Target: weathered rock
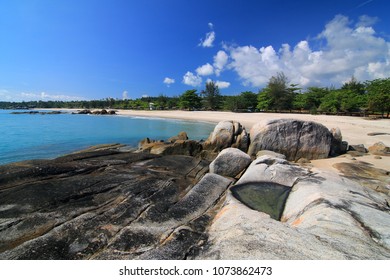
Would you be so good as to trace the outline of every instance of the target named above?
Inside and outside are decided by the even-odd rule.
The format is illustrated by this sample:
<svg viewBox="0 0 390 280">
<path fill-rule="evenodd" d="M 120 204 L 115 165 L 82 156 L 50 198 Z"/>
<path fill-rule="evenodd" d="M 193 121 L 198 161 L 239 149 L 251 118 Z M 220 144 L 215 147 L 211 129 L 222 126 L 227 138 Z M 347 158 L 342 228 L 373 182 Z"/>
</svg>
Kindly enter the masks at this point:
<svg viewBox="0 0 390 280">
<path fill-rule="evenodd" d="M 150 154 L 165 155 L 183 155 L 196 156 L 201 152 L 203 148 L 201 144 L 198 142 L 194 140 L 177 140 L 173 143 L 157 142 L 152 144 L 150 148 Z"/>
<path fill-rule="evenodd" d="M 341 155 L 346 153 L 348 148 L 348 142 L 342 140 L 342 136 L 341 131 L 339 128 L 332 128 L 330 131 L 332 134 L 331 148 L 329 156 L 336 156 Z"/>
<path fill-rule="evenodd" d="M 390 185 L 390 170 L 387 170 L 376 168 L 371 164 L 365 162 L 359 161 L 351 162 L 353 163 L 343 162 L 334 164 L 333 167 L 337 169 L 347 178 L 353 181 L 357 182 L 363 186 L 373 189 L 379 192 L 388 193 L 387 185 Z"/>
<path fill-rule="evenodd" d="M 304 168 L 295 166 L 284 160 L 263 156 L 252 163 L 237 184 L 251 184 L 256 183 L 272 187 L 272 182 L 292 188 L 287 200 L 280 223 L 267 214 L 250 209 L 229 194 L 222 209 L 211 223 L 208 241 L 196 258 L 201 259 L 390 259 L 390 217 L 388 197 L 335 174 L 314 169 L 308 170 Z"/>
<path fill-rule="evenodd" d="M 234 177 L 240 173 L 251 163 L 251 159 L 249 155 L 238 149 L 234 148 L 227 148 L 222 150 L 216 158 L 210 165 L 210 173 L 215 173 L 223 176 Z"/>
<path fill-rule="evenodd" d="M 239 122 L 231 121 L 220 121 L 216 126 L 211 134 L 204 144 L 204 149 L 219 151 L 229 147 L 235 147 L 246 152 L 248 147 L 249 139 L 246 131 Z"/>
<path fill-rule="evenodd" d="M 343 253 L 345 258 L 356 259 L 373 259 L 390 258 L 390 216 L 389 209 L 386 204 L 386 196 L 344 178 L 340 177 L 335 174 L 316 170 L 312 178 L 302 179 L 294 186 L 287 201 L 283 215 L 282 220 L 289 225 L 318 237 L 321 241 L 336 251 Z"/>
<path fill-rule="evenodd" d="M 390 156 L 390 147 L 386 146 L 383 142 L 378 142 L 368 148 L 368 151 L 372 154 L 382 156 Z"/>
<path fill-rule="evenodd" d="M 183 131 L 181 132 L 176 136 L 174 136 L 168 139 L 168 142 L 174 143 L 175 141 L 180 140 L 188 140 L 188 136 L 186 132 Z"/>
<path fill-rule="evenodd" d="M 354 151 L 362 154 L 367 153 L 367 150 L 363 144 L 359 144 L 357 145 L 350 145 L 348 150 L 350 151 Z"/>
<path fill-rule="evenodd" d="M 278 119 L 276 120 L 269 120 L 260 122 L 254 125 L 250 132 L 250 144 L 248 154 L 252 156 L 256 155 L 258 151 L 265 150 L 270 150 L 279 153 L 284 154 L 288 160 L 295 161 L 301 158 L 316 159 L 327 158 L 330 152 L 332 137 L 332 135 L 326 127 L 318 123 L 289 119 Z"/>
<path fill-rule="evenodd" d="M 209 163 L 197 158 L 186 156 L 159 156 L 146 153 L 137 153 L 123 152 L 115 150 L 94 150 L 69 155 L 53 160 L 42 160 L 28 161 L 0 166 L 0 259 L 147 259 L 151 258 L 184 259 L 196 244 L 206 237 L 205 231 L 219 204 L 220 199 L 231 181 L 215 174 L 206 176 L 198 183 L 199 179 L 207 172 Z"/>
<path fill-rule="evenodd" d="M 262 156 L 266 155 L 277 158 L 282 159 L 286 159 L 286 156 L 282 154 L 267 150 L 262 150 L 258 152 L 257 151 L 256 158 L 258 158 Z"/>
</svg>

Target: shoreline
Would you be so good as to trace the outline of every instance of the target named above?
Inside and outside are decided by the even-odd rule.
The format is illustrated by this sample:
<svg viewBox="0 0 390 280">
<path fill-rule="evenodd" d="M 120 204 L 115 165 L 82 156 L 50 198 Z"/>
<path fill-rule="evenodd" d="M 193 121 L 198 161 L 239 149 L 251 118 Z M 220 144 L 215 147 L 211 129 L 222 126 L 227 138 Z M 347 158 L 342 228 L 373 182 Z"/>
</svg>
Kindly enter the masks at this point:
<svg viewBox="0 0 390 280">
<path fill-rule="evenodd" d="M 341 116 L 316 115 L 300 114 L 257 113 L 241 113 L 214 111 L 147 111 L 125 110 L 116 110 L 118 115 L 134 117 L 161 118 L 207 122 L 215 123 L 216 125 L 219 121 L 226 120 L 232 120 L 240 122 L 249 132 L 252 126 L 261 120 L 267 120 L 283 118 L 293 118 L 305 121 L 314 121 L 322 124 L 329 129 L 339 127 L 343 136 L 343 140 L 347 141 L 351 145 L 364 144 L 367 148 L 377 142 L 383 142 L 385 145 L 390 146 L 390 119 L 368 120 L 359 117 Z M 376 132 L 387 133 L 386 135 L 369 136 L 368 133 L 378 133 Z"/>
<path fill-rule="evenodd" d="M 367 148 L 378 142 L 383 142 L 386 146 L 390 146 L 390 119 L 367 120 L 359 117 L 322 115 L 273 113 L 241 113 L 214 111 L 183 111 L 177 110 L 173 111 L 162 111 L 158 110 L 150 111 L 116 109 L 117 116 L 128 117 L 137 117 L 159 119 L 169 119 L 212 123 L 216 124 L 223 120 L 232 120 L 240 122 L 249 132 L 252 126 L 261 120 L 268 120 L 282 118 L 293 118 L 305 121 L 314 121 L 322 124 L 329 129 L 338 127 L 341 131 L 344 141 L 347 141 L 349 145 L 355 145 L 362 144 Z M 329 170 L 339 173 L 339 171 L 332 166 L 336 163 L 345 162 L 366 162 L 373 165 L 373 167 L 389 170 L 390 162 L 390 157 L 383 156 L 382 159 L 377 159 L 372 155 L 368 154 L 354 159 L 352 157 L 342 156 L 331 158 L 317 160 L 313 160 L 311 164 L 316 168 Z M 76 111 L 80 109 L 51 108 L 46 110 Z M 368 133 L 376 133 L 388 133 L 384 135 L 369 136 Z"/>
</svg>

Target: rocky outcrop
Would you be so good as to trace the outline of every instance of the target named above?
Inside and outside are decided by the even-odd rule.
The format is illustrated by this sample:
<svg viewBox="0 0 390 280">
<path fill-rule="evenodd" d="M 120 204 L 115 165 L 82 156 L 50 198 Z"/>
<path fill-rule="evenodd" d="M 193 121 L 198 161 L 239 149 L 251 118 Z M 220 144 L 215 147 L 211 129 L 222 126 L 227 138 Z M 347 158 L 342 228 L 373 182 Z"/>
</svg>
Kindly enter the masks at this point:
<svg viewBox="0 0 390 280">
<path fill-rule="evenodd" d="M 267 192 L 272 192 L 273 187 L 281 186 L 291 189 L 279 221 L 264 211 L 257 211 L 246 206 L 229 193 L 223 208 L 211 223 L 208 241 L 196 258 L 201 259 L 390 259 L 390 209 L 387 199 L 388 197 L 335 174 L 314 169 L 311 170 L 296 166 L 284 160 L 267 156 L 263 156 L 254 161 L 248 168 L 236 185 L 232 187 L 254 185 L 245 199 L 251 199 L 252 205 L 260 207 L 278 207 L 277 203 L 256 199 L 256 191 L 265 187 Z M 275 201 L 279 201 L 278 195 L 271 195 Z"/>
<path fill-rule="evenodd" d="M 383 142 L 378 142 L 368 148 L 368 151 L 372 154 L 382 156 L 390 156 L 390 147 L 386 146 Z"/>
<path fill-rule="evenodd" d="M 216 174 L 203 175 L 207 172 L 209 162 L 184 155 L 162 156 L 144 153 L 121 152 L 116 148 L 104 150 L 100 149 L 81 152 L 52 160 L 33 160 L 0 166 L 0 259 L 182 259 L 192 252 L 193 248 L 206 237 L 205 229 L 217 210 L 220 200 L 231 181 Z"/>
<path fill-rule="evenodd" d="M 251 159 L 249 155 L 240 150 L 236 148 L 226 148 L 220 152 L 214 161 L 210 165 L 210 173 L 215 173 L 223 176 L 234 177 L 238 175 L 251 163 Z"/>
<path fill-rule="evenodd" d="M 278 120 L 264 121 L 260 122 L 254 125 L 250 131 L 250 144 L 248 154 L 252 156 L 256 155 L 258 151 L 265 150 L 270 150 L 285 155 L 288 160 L 292 161 L 296 161 L 301 158 L 312 159 L 316 159 L 327 158 L 330 154 L 332 142 L 332 134 L 326 127 L 318 123 L 289 119 L 276 119 Z"/>
<path fill-rule="evenodd" d="M 346 153 L 348 148 L 348 142 L 344 141 L 343 142 L 341 130 L 338 128 L 332 128 L 330 131 L 332 135 L 332 137 L 330 153 L 329 155 L 332 156 L 332 157 L 341 155 Z"/>
<path fill-rule="evenodd" d="M 98 110 L 94 110 L 92 111 L 88 109 L 85 109 L 81 110 L 74 114 L 86 114 L 103 115 L 114 115 L 116 114 L 115 110 L 109 110 L 107 111 L 106 109 Z"/>
<path fill-rule="evenodd" d="M 173 143 L 177 141 L 178 140 L 188 140 L 188 136 L 186 132 L 182 131 L 183 132 L 178 132 L 180 133 L 176 136 L 174 136 L 168 139 L 168 142 Z"/>
<path fill-rule="evenodd" d="M 245 152 L 246 152 L 249 144 L 249 138 L 247 133 L 245 129 L 239 122 L 233 121 L 220 121 L 216 126 L 211 134 L 204 144 L 204 149 L 209 150 L 221 151 L 226 148 L 231 147 L 237 148 Z"/>
<path fill-rule="evenodd" d="M 203 146 L 198 141 L 192 140 L 176 140 L 172 143 L 173 142 L 156 141 L 148 139 L 150 138 L 145 138 L 139 142 L 138 146 L 140 151 L 147 152 L 158 155 L 183 155 L 196 156 L 200 154 L 203 148 Z"/>
</svg>

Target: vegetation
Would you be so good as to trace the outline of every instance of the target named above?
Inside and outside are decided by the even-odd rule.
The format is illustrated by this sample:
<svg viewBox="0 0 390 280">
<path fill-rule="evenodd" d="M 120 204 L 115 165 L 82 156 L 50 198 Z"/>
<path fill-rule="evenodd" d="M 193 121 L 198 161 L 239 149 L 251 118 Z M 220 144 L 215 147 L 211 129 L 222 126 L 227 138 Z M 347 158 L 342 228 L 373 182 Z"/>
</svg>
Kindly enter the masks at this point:
<svg viewBox="0 0 390 280">
<path fill-rule="evenodd" d="M 257 93 L 246 91 L 234 96 L 222 96 L 217 85 L 214 81 L 207 82 L 204 91 L 203 89 L 199 95 L 195 89 L 186 91 L 177 97 L 168 97 L 162 94 L 157 97 L 144 97 L 136 99 L 127 99 L 123 100 L 108 98 L 100 100 L 80 101 L 41 101 L 19 102 L 0 102 L 0 109 L 54 108 L 72 108 L 101 109 L 105 108 L 120 109 L 147 110 L 151 109 L 162 110 L 173 110 L 177 109 L 190 110 L 226 110 L 236 112 L 270 111 L 275 112 L 296 112 L 316 114 L 341 114 L 356 115 L 379 114 L 383 117 L 389 118 L 390 112 L 390 78 L 375 79 L 371 81 L 359 82 L 353 77 L 339 88 L 310 87 L 303 91 L 294 84 L 289 84 L 288 78 L 281 72 L 275 76 L 271 77 L 266 87 L 262 89 Z"/>
</svg>

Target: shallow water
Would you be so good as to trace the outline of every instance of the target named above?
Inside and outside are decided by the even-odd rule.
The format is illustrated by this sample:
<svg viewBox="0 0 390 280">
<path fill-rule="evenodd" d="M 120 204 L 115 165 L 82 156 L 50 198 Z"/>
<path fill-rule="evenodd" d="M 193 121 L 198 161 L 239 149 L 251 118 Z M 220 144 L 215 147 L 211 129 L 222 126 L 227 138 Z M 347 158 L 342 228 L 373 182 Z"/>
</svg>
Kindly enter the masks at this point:
<svg viewBox="0 0 390 280">
<path fill-rule="evenodd" d="M 136 147 L 139 141 L 147 137 L 152 139 L 165 140 L 172 136 L 176 135 L 181 131 L 186 131 L 190 139 L 199 140 L 207 138 L 214 127 L 214 124 L 175 120 L 141 118 L 122 116 L 78 115 L 66 114 L 43 115 L 37 114 L 9 114 L 13 111 L 7 110 L 0 110 L 0 164 L 13 162 L 30 159 L 47 158 L 53 158 L 68 153 L 83 149 L 93 145 L 111 143 L 120 143 Z"/>
<path fill-rule="evenodd" d="M 236 185 L 231 188 L 232 193 L 234 197 L 252 209 L 269 214 L 272 218 L 276 220 L 280 220 L 283 212 L 286 201 L 291 190 L 291 188 L 283 185 L 271 182 L 254 182 L 252 183 L 247 183 Z"/>
</svg>

